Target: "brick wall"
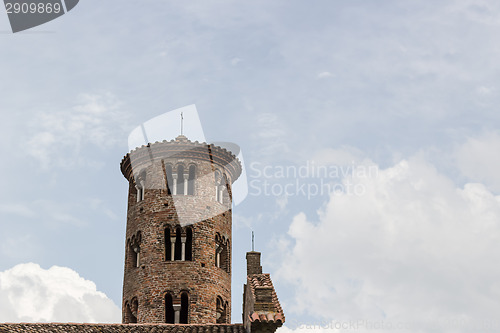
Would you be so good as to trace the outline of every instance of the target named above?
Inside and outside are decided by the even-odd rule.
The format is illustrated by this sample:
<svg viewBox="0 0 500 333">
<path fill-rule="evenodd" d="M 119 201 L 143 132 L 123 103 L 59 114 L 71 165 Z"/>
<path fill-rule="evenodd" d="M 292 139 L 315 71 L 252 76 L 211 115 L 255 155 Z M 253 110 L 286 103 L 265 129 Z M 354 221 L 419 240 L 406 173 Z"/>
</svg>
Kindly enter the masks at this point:
<svg viewBox="0 0 500 333">
<path fill-rule="evenodd" d="M 250 251 L 252 252 L 247 252 L 246 256 L 247 264 L 247 275 L 256 274 L 262 274 L 262 267 L 260 263 L 261 261 L 261 254 L 260 252 Z"/>
</svg>

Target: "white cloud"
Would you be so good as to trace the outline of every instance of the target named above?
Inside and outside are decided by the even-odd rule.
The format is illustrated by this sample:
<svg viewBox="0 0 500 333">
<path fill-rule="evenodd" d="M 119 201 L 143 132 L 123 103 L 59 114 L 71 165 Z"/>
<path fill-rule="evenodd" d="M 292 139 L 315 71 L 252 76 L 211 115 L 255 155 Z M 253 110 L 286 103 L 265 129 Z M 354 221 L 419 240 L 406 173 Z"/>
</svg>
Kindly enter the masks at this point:
<svg viewBox="0 0 500 333">
<path fill-rule="evenodd" d="M 279 209 L 277 210 L 280 211 L 284 211 L 286 208 L 288 204 L 288 197 L 285 195 L 281 195 L 283 196 L 276 197 L 276 204 Z"/>
<path fill-rule="evenodd" d="M 231 65 L 234 66 L 235 66 L 241 62 L 242 62 L 242 59 L 238 58 L 239 57 L 235 57 L 231 59 Z"/>
<path fill-rule="evenodd" d="M 468 332 L 479 329 L 480 325 L 495 320 L 500 309 L 500 267 L 494 263 L 500 261 L 500 197 L 493 194 L 480 184 L 470 183 L 458 189 L 453 182 L 421 158 L 411 158 L 364 178 L 352 178 L 345 180 L 366 190 L 364 195 L 333 194 L 324 208 L 319 211 L 319 221 L 313 221 L 302 213 L 295 216 L 287 233 L 293 242 L 280 241 L 281 253 L 286 253 L 273 279 L 281 283 L 288 282 L 295 289 L 292 298 L 281 298 L 289 318 L 307 316 L 298 321 L 351 320 L 370 320 L 404 326 L 412 331 L 433 331 L 428 325 L 434 325 L 436 331 Z M 451 328 L 452 323 L 459 323 Z"/>
<path fill-rule="evenodd" d="M 495 90 L 495 88 L 494 87 L 490 87 L 480 86 L 476 88 L 476 92 L 480 95 L 488 95 L 492 94 Z"/>
<path fill-rule="evenodd" d="M 320 150 L 316 150 L 310 155 L 309 160 L 313 161 L 317 166 L 322 165 L 326 166 L 330 165 L 345 166 L 353 166 L 358 165 L 363 163 L 374 164 L 366 158 L 364 153 L 360 150 L 356 148 L 347 146 L 342 147 L 333 149 L 334 148 L 325 148 Z"/>
<path fill-rule="evenodd" d="M 317 76 L 318 79 L 322 79 L 331 77 L 333 76 L 330 72 L 326 71 L 319 73 Z"/>
<path fill-rule="evenodd" d="M 33 263 L 17 265 L 10 269 L 0 273 L 0 322 L 99 322 L 103 323 L 110 322 L 121 322 L 120 309 L 104 293 L 97 291 L 96 286 L 92 281 L 86 280 L 69 268 L 54 266 L 47 270 L 43 269 L 38 265 Z"/>
<path fill-rule="evenodd" d="M 473 138 L 468 138 L 467 141 L 456 150 L 455 155 L 458 167 L 464 176 L 466 176 L 469 180 L 477 182 L 484 182 L 487 187 L 497 192 L 500 192 L 500 174 L 497 169 L 500 165 L 500 156 L 498 153 L 500 150 L 500 134 L 489 132 Z"/>
<path fill-rule="evenodd" d="M 10 203 L 8 204 L 0 204 L 0 212 L 2 213 L 6 213 L 24 217 L 34 217 L 37 215 L 36 214 L 32 209 L 27 206 L 23 204 L 17 203 Z"/>
<path fill-rule="evenodd" d="M 48 168 L 52 166 L 63 167 L 72 167 L 76 165 L 92 165 L 93 161 L 88 161 L 88 158 L 81 156 L 83 148 L 89 145 L 98 149 L 109 148 L 117 143 L 128 120 L 128 115 L 119 110 L 120 102 L 111 94 L 107 93 L 101 95 L 83 94 L 79 96 L 78 104 L 68 110 L 41 112 L 35 117 L 32 125 L 35 129 L 35 133 L 29 139 L 27 143 L 27 152 L 41 163 L 41 167 Z"/>
<path fill-rule="evenodd" d="M 260 149 L 258 153 L 260 160 L 264 160 L 273 157 L 285 155 L 290 151 L 286 138 L 288 137 L 288 132 L 286 126 L 286 122 L 274 113 L 262 113 L 257 115 L 257 120 L 258 126 L 252 135 L 259 141 Z"/>
</svg>

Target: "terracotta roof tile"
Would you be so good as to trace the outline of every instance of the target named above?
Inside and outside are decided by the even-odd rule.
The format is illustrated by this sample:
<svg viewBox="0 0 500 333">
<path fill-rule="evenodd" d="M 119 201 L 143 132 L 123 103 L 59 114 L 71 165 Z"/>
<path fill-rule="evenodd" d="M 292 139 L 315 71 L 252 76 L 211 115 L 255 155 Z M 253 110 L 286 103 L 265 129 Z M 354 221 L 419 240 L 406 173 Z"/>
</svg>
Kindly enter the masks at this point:
<svg viewBox="0 0 500 333">
<path fill-rule="evenodd" d="M 255 299 L 257 289 L 271 289 L 271 299 L 272 307 L 271 311 L 255 311 L 249 315 L 250 322 L 273 323 L 281 324 L 285 322 L 285 317 L 271 279 L 270 274 L 266 273 L 260 274 L 252 274 L 247 276 L 247 284 L 249 285 L 254 298 Z"/>
<path fill-rule="evenodd" d="M 20 332 L 27 333 L 71 333 L 75 332 L 82 333 L 150 333 L 152 332 L 157 333 L 246 333 L 242 324 L 150 324 L 92 324 L 70 323 L 0 323 L 0 333 Z"/>
</svg>

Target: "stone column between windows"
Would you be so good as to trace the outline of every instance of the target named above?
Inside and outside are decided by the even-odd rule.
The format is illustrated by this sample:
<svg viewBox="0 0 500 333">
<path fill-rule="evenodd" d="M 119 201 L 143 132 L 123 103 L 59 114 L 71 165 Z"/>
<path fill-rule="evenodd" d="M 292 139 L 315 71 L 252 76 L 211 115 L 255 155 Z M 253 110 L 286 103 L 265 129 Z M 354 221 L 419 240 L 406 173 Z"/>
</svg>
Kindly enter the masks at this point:
<svg viewBox="0 0 500 333">
<path fill-rule="evenodd" d="M 139 267 L 140 265 L 140 250 L 139 246 L 135 246 L 133 249 L 133 250 L 136 254 L 136 258 L 135 267 Z"/>
<path fill-rule="evenodd" d="M 181 236 L 182 249 L 181 252 L 181 261 L 185 261 L 185 252 L 186 238 L 185 236 Z"/>
<path fill-rule="evenodd" d="M 174 174 L 172 175 L 173 179 L 173 189 L 172 194 L 175 195 L 177 194 L 177 174 Z"/>
<path fill-rule="evenodd" d="M 184 184 L 183 183 L 184 187 L 184 195 L 187 195 L 188 193 L 188 184 L 189 174 L 186 174 L 185 172 L 183 180 Z"/>
<path fill-rule="evenodd" d="M 135 185 L 137 195 L 136 196 L 136 201 L 139 202 L 140 200 L 140 192 L 141 190 L 139 186 Z"/>
<path fill-rule="evenodd" d="M 224 188 L 223 186 L 219 186 L 219 203 L 221 203 L 222 205 L 223 201 L 223 188 Z"/>
<path fill-rule="evenodd" d="M 181 304 L 173 304 L 173 308 L 175 313 L 174 318 L 174 323 L 177 324 L 180 322 L 180 316 Z"/>
<path fill-rule="evenodd" d="M 218 244 L 216 244 L 216 256 L 215 261 L 216 267 L 220 267 L 220 254 L 222 249 L 220 245 Z"/>
<path fill-rule="evenodd" d="M 175 247 L 176 237 L 174 236 L 170 236 L 171 244 L 171 261 L 174 261 L 175 259 Z"/>
</svg>

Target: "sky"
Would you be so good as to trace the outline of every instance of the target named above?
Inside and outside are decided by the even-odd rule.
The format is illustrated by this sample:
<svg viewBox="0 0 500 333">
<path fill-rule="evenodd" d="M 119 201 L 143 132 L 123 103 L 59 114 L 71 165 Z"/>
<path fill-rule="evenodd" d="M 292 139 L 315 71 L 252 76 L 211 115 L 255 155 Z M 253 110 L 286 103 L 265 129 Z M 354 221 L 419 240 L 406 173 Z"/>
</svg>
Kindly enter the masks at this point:
<svg viewBox="0 0 500 333">
<path fill-rule="evenodd" d="M 232 322 L 241 322 L 242 291 L 246 273 L 245 252 L 251 249 L 251 231 L 255 232 L 255 248 L 262 253 L 263 271 L 270 272 L 287 320 L 280 333 L 339 331 L 448 332 L 498 331 L 500 303 L 500 121 L 500 3 L 494 0 L 416 1 L 242 1 L 82 0 L 72 11 L 51 22 L 13 35 L 4 9 L 0 9 L 0 172 L 4 175 L 0 195 L 0 321 L 120 322 L 128 186 L 118 167 L 128 149 L 128 136 L 136 126 L 172 110 L 194 104 L 208 142 L 232 142 L 239 146 L 244 156 L 249 195 L 233 209 Z"/>
</svg>

